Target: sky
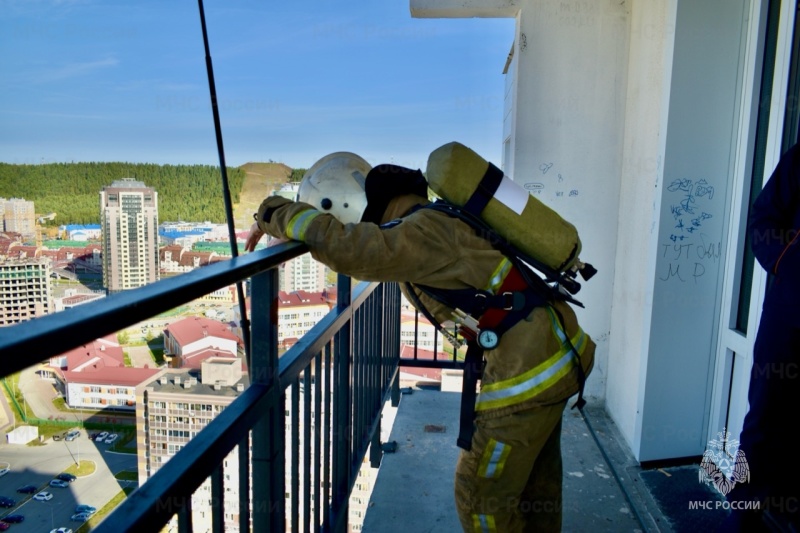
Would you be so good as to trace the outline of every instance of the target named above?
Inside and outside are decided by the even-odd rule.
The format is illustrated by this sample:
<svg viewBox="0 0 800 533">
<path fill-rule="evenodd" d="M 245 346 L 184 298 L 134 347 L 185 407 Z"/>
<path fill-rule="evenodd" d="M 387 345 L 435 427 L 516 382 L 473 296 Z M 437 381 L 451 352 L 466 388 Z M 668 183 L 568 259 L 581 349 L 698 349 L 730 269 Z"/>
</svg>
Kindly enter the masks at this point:
<svg viewBox="0 0 800 533">
<path fill-rule="evenodd" d="M 514 36 L 514 19 L 412 19 L 408 0 L 315 0 L 284 2 L 239 0 L 205 0 L 204 5 L 226 165 L 273 161 L 304 169 L 328 153 L 343 150 L 357 153 L 372 164 L 393 163 L 424 170 L 429 153 L 451 140 L 462 142 L 499 166 L 502 151 L 504 67 Z M 220 164 L 211 105 L 198 1 L 43 0 L 0 0 L 0 162 L 20 164 L 91 161 L 169 164 Z"/>
</svg>

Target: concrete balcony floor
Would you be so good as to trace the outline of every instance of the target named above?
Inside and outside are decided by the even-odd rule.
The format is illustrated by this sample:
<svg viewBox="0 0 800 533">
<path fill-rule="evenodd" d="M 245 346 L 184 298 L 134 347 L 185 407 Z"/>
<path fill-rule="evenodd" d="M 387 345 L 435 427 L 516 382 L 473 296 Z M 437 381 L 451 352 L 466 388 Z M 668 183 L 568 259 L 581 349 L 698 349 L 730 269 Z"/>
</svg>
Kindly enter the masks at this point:
<svg viewBox="0 0 800 533">
<path fill-rule="evenodd" d="M 588 423 L 577 409 L 566 409 L 563 416 L 562 450 L 564 479 L 563 490 L 563 531 L 592 533 L 713 531 L 728 512 L 723 509 L 713 509 L 715 503 L 722 501 L 720 494 L 698 480 L 698 464 L 645 469 L 635 460 L 616 427 L 602 408 L 590 402 L 584 409 Z M 453 477 L 459 451 L 455 442 L 457 437 L 460 394 L 424 388 L 413 388 L 410 394 L 402 394 L 389 441 L 397 441 L 397 452 L 384 454 L 363 526 L 365 533 L 414 532 L 461 532 L 453 501 Z M 703 501 L 706 507 L 691 508 L 691 501 Z"/>
</svg>

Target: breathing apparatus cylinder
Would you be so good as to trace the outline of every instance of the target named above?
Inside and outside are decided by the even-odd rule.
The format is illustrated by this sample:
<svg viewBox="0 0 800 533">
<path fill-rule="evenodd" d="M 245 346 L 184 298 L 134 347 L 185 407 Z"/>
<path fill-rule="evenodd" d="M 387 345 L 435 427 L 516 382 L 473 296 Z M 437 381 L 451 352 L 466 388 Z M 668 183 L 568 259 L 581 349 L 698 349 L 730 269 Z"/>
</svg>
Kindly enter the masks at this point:
<svg viewBox="0 0 800 533">
<path fill-rule="evenodd" d="M 429 156 L 426 175 L 430 188 L 445 201 L 462 208 L 481 219 L 497 233 L 522 252 L 542 264 L 558 272 L 563 272 L 578 267 L 581 244 L 576 228 L 552 209 L 544 204 L 506 176 L 496 167 L 469 148 L 457 142 L 451 142 L 436 149 Z"/>
</svg>

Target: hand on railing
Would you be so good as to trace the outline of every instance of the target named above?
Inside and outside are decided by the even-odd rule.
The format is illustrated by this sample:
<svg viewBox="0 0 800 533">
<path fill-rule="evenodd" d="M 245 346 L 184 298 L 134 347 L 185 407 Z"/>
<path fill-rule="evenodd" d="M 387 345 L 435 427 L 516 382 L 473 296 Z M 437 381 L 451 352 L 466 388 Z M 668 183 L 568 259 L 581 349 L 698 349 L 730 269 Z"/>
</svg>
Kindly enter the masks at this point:
<svg viewBox="0 0 800 533">
<path fill-rule="evenodd" d="M 250 229 L 250 231 L 245 244 L 245 251 L 250 252 L 254 251 L 257 244 L 259 240 L 263 237 L 264 233 L 259 227 L 257 223 L 253 223 Z"/>
</svg>

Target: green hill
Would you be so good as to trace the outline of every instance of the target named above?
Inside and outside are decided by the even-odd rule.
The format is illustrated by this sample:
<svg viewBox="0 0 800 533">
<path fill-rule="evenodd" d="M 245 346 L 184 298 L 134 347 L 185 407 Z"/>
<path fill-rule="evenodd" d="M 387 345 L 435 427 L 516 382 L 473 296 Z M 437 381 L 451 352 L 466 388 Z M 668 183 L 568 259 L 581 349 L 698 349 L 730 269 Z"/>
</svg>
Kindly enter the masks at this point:
<svg viewBox="0 0 800 533">
<path fill-rule="evenodd" d="M 187 221 L 225 223 L 226 219 L 219 167 L 207 165 L 165 165 L 122 163 L 59 163 L 35 165 L 19 165 L 0 163 L 0 198 L 21 198 L 34 202 L 36 214 L 57 213 L 54 219 L 43 223 L 47 226 L 100 223 L 99 194 L 102 188 L 121 178 L 133 178 L 158 191 L 159 219 L 163 221 Z M 293 169 L 281 163 L 248 163 L 237 168 L 228 168 L 227 173 L 237 229 L 248 229 L 252 222 L 252 215 L 264 197 L 292 177 Z"/>
<path fill-rule="evenodd" d="M 281 163 L 247 163 L 237 168 L 244 172 L 244 180 L 240 191 L 239 202 L 234 204 L 234 218 L 236 227 L 242 229 L 249 228 L 253 222 L 252 214 L 256 212 L 263 199 L 289 181 L 293 169 Z"/>
</svg>

